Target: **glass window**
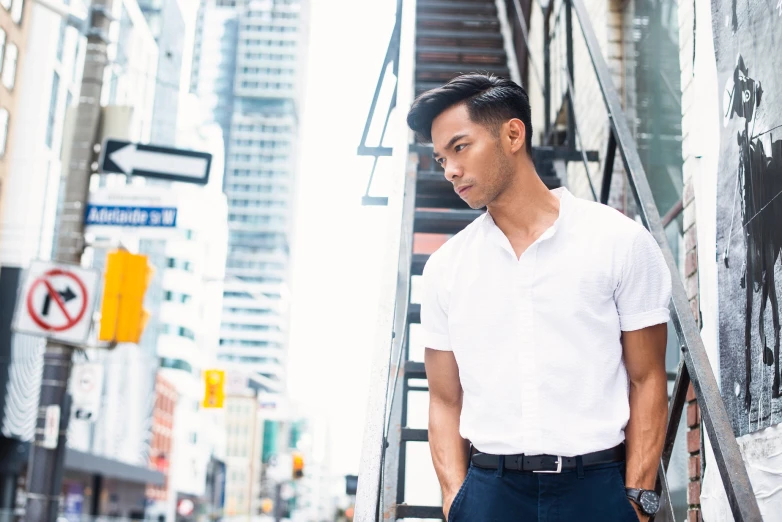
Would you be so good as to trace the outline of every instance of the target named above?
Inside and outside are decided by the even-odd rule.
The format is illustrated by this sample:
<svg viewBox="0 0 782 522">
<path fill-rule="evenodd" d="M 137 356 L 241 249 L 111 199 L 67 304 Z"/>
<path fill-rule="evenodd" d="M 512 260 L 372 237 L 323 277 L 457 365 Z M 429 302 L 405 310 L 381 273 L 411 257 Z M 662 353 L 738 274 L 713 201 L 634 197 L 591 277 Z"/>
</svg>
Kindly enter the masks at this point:
<svg viewBox="0 0 782 522">
<path fill-rule="evenodd" d="M 2 71 L 6 39 L 6 33 L 1 27 L 0 29 L 0 72 Z"/>
<path fill-rule="evenodd" d="M 4 108 L 0 108 L 0 158 L 4 155 L 5 151 L 8 132 L 9 114 L 8 110 Z"/>
<path fill-rule="evenodd" d="M 18 49 L 16 45 L 12 43 L 8 43 L 5 50 L 5 55 L 4 64 L 2 75 L 2 81 L 6 88 L 12 90 L 15 84 L 16 68 L 18 53 Z"/>
<path fill-rule="evenodd" d="M 65 46 L 66 28 L 67 26 L 64 20 L 60 24 L 59 35 L 57 49 L 56 53 L 57 59 L 61 64 L 63 60 L 64 44 Z"/>
<path fill-rule="evenodd" d="M 24 8 L 24 0 L 13 0 L 12 6 L 10 11 L 12 20 L 19 25 L 21 22 L 22 16 Z"/>
<path fill-rule="evenodd" d="M 46 136 L 46 145 L 51 149 L 52 145 L 57 112 L 60 77 L 56 70 L 53 75 L 52 85 L 50 98 L 50 102 L 47 125 Z"/>
</svg>

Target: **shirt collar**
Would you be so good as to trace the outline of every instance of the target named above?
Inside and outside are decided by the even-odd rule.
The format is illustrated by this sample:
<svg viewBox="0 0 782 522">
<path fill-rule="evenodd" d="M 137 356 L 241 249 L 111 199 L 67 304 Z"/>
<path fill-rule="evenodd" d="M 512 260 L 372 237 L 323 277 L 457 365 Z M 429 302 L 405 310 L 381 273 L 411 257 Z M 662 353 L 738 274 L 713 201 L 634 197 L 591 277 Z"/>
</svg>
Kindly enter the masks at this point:
<svg viewBox="0 0 782 522">
<path fill-rule="evenodd" d="M 572 203 L 573 195 L 564 187 L 560 187 L 550 191 L 560 199 L 560 207 L 559 214 L 553 225 L 546 230 L 538 239 L 536 243 L 550 238 L 556 234 L 566 220 Z M 516 256 L 508 239 L 495 223 L 488 210 L 484 213 L 482 223 L 485 236 L 492 241 L 511 253 Z"/>
</svg>

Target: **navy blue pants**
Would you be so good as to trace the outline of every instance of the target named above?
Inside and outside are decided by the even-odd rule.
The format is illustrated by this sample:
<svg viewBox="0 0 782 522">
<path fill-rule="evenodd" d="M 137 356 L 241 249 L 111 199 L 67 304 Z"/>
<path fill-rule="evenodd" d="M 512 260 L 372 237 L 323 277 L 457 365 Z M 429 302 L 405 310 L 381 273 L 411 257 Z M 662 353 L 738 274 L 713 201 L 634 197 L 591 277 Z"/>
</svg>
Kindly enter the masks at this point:
<svg viewBox="0 0 782 522">
<path fill-rule="evenodd" d="M 582 474 L 575 470 L 552 474 L 485 469 L 470 465 L 466 479 L 453 501 L 448 517 L 449 522 L 638 522 L 638 515 L 625 495 L 624 474 L 625 462 L 590 467 L 582 469 Z"/>
</svg>

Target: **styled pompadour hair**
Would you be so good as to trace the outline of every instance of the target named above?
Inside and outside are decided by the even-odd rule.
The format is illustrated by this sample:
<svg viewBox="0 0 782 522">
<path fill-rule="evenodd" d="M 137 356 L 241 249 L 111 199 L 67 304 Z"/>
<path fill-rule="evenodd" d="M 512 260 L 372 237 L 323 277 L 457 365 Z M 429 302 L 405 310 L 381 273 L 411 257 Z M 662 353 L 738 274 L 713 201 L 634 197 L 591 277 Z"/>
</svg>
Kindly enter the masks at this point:
<svg viewBox="0 0 782 522">
<path fill-rule="evenodd" d="M 484 125 L 494 131 L 503 123 L 516 117 L 524 123 L 526 131 L 525 139 L 527 152 L 531 152 L 532 129 L 529 99 L 525 89 L 511 80 L 483 74 L 467 74 L 456 77 L 443 86 L 423 93 L 413 102 L 407 117 L 408 126 L 415 132 L 420 140 L 428 143 L 432 141 L 431 129 L 433 120 L 448 108 L 460 103 L 464 103 L 473 122 Z"/>
</svg>

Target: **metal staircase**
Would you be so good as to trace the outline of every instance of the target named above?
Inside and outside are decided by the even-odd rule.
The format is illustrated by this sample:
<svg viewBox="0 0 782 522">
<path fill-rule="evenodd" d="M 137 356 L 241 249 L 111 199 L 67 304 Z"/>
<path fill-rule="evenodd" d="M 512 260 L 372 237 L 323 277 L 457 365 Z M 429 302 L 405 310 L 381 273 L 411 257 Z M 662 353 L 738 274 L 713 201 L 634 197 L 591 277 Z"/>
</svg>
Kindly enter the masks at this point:
<svg viewBox="0 0 782 522">
<path fill-rule="evenodd" d="M 516 30 L 528 36 L 519 0 L 398 0 L 397 20 L 358 153 L 378 157 L 391 156 L 396 169 L 393 193 L 387 198 L 365 195 L 364 204 L 389 204 L 391 242 L 398 256 L 391 260 L 386 273 L 390 280 L 382 295 L 389 300 L 380 314 L 378 341 L 359 478 L 355 520 L 363 522 L 412 518 L 444 519 L 441 506 L 422 506 L 405 503 L 407 443 L 428 441 L 427 430 L 407 427 L 409 393 L 427 391 L 424 363 L 409 360 L 409 327 L 420 322 L 420 305 L 410 302 L 411 279 L 421 274 L 429 255 L 413 251 L 413 236 L 419 233 L 452 235 L 460 231 L 483 212 L 468 208 L 444 177 L 442 169 L 432 160 L 432 146 L 414 143 L 408 134 L 393 147 L 382 146 L 393 108 L 401 126 L 412 98 L 465 72 L 486 72 L 510 78 L 506 44 L 496 6 L 507 2 Z M 554 23 L 554 32 L 545 35 L 547 50 L 556 30 L 565 31 L 570 76 L 561 108 L 547 113 L 569 115 L 564 124 L 547 123 L 549 142 L 561 142 L 564 135 L 564 144 L 533 148 L 533 157 L 538 173 L 549 188 L 559 187 L 568 162 L 589 163 L 602 159 L 605 174 L 599 200 L 607 202 L 614 156 L 619 149 L 644 222 L 660 243 L 675 279 L 672 313 L 684 356 L 674 387 L 665 449 L 660 468 L 658 488 L 663 495 L 663 509 L 656 519 L 673 521 L 665 475 L 690 378 L 694 387 L 737 520 L 760 520 L 758 509 L 710 367 L 671 254 L 633 140 L 581 0 L 564 0 L 563 24 Z M 602 91 L 611 126 L 610 138 L 603 159 L 597 152 L 579 150 L 572 101 L 573 11 L 577 14 Z M 376 112 L 379 93 L 392 71 L 397 81 L 378 146 L 366 146 L 369 127 Z M 545 92 L 547 110 L 551 102 L 551 88 Z M 547 11 L 550 15 L 555 2 L 551 1 Z"/>
</svg>

